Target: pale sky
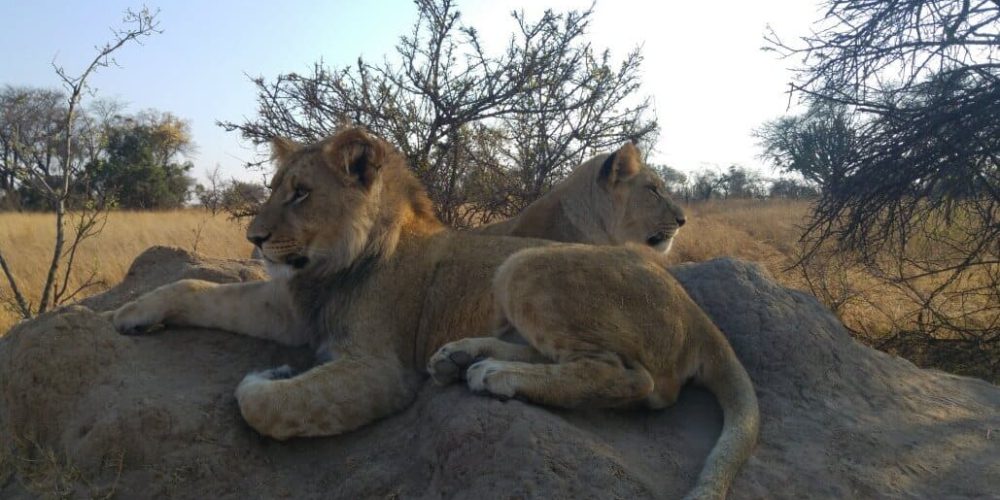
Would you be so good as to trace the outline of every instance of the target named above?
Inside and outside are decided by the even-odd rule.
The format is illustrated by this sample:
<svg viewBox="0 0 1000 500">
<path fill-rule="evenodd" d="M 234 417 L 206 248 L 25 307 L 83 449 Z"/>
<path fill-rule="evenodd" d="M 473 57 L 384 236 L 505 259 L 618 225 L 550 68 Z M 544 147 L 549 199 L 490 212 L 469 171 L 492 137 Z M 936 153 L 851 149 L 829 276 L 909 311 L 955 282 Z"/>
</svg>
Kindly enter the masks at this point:
<svg viewBox="0 0 1000 500">
<path fill-rule="evenodd" d="M 355 62 L 359 55 L 374 61 L 393 55 L 399 36 L 410 32 L 417 8 L 409 0 L 371 1 L 178 1 L 147 5 L 160 9 L 160 25 L 165 33 L 146 39 L 143 46 L 126 46 L 116 55 L 120 67 L 105 68 L 91 80 L 98 96 L 119 99 L 129 104 L 129 113 L 152 107 L 189 120 L 198 150 L 192 157 L 197 178 L 218 163 L 227 177 L 260 180 L 260 174 L 244 171 L 243 162 L 256 157 L 253 147 L 215 125 L 216 120 L 238 121 L 256 114 L 254 87 L 245 75 L 273 77 L 284 72 L 306 72 L 317 59 L 336 67 Z M 796 63 L 760 50 L 768 23 L 787 41 L 807 32 L 810 24 L 821 16 L 815 0 L 725 0 L 713 2 L 615 1 L 597 0 L 589 36 L 595 48 L 608 48 L 616 62 L 637 44 L 643 46 L 642 93 L 652 95 L 662 133 L 651 160 L 688 171 L 733 164 L 764 169 L 752 131 L 764 121 L 785 114 L 788 103 L 787 84 L 792 77 L 786 68 Z M 95 55 L 94 47 L 110 39 L 109 27 L 118 26 L 123 10 L 143 4 L 112 0 L 85 2 L 36 0 L 0 2 L 0 46 L 6 47 L 0 67 L 0 84 L 58 87 L 59 82 L 50 65 L 53 59 L 74 74 Z M 535 20 L 546 7 L 558 11 L 587 8 L 591 0 L 552 0 L 540 3 L 527 0 L 465 1 L 458 2 L 465 23 L 477 28 L 488 47 L 501 45 L 515 28 L 508 12 L 522 9 Z"/>
</svg>

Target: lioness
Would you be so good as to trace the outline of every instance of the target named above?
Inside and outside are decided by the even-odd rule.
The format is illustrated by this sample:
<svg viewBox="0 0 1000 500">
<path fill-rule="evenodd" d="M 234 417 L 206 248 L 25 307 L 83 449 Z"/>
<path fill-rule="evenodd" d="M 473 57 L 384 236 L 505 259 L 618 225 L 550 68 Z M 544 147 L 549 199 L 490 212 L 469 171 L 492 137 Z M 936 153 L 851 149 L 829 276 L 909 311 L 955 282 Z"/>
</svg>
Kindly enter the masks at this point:
<svg viewBox="0 0 1000 500">
<path fill-rule="evenodd" d="M 633 144 L 627 143 L 612 154 L 597 155 L 573 169 L 570 175 L 556 184 L 550 191 L 510 219 L 473 229 L 482 234 L 503 235 L 538 238 L 564 242 L 600 244 L 624 244 L 629 242 L 646 245 L 663 253 L 669 252 L 673 239 L 686 220 L 683 210 L 671 199 L 660 176 L 640 161 L 640 152 Z M 633 170 L 621 173 L 622 179 L 607 179 L 620 173 L 608 167 L 616 160 Z"/>
<path fill-rule="evenodd" d="M 657 408 L 673 404 L 683 383 L 692 378 L 716 394 L 724 411 L 724 429 L 699 478 L 695 495 L 721 498 L 756 441 L 760 417 L 752 384 L 724 336 L 688 297 L 651 250 L 639 248 L 559 244 L 532 239 L 484 236 L 446 230 L 434 215 L 427 195 L 392 147 L 358 129 L 349 129 L 314 144 L 300 147 L 278 140 L 274 146 L 278 169 L 272 180 L 272 193 L 248 229 L 247 238 L 261 248 L 271 268 L 273 280 L 223 285 L 187 279 L 159 288 L 114 311 L 113 323 L 120 332 L 134 332 L 155 324 L 217 328 L 294 345 L 324 346 L 335 353 L 334 359 L 295 376 L 285 367 L 247 375 L 236 389 L 237 403 L 246 421 L 260 433 L 279 439 L 347 432 L 409 405 L 426 376 L 425 365 L 438 381 L 454 380 L 465 367 L 469 386 L 474 390 L 561 407 L 608 407 L 644 403 Z M 637 168 L 626 155 L 606 164 L 608 188 L 625 179 Z M 496 338 L 468 339 L 498 325 L 527 339 L 531 346 L 504 343 Z"/>
</svg>

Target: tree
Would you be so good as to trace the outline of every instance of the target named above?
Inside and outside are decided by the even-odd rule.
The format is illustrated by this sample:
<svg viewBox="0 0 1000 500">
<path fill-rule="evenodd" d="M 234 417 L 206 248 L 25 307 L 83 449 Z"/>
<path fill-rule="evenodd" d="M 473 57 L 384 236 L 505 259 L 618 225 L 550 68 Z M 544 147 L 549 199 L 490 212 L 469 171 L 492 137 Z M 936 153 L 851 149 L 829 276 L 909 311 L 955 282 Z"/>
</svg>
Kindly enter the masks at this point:
<svg viewBox="0 0 1000 500">
<path fill-rule="evenodd" d="M 584 39 L 592 11 L 558 14 L 548 11 L 536 22 L 528 22 L 521 13 L 513 14 L 519 28 L 499 55 L 485 54 L 475 28 L 461 25 L 459 14 L 452 0 L 417 0 L 418 18 L 410 35 L 400 38 L 397 61 L 372 64 L 360 59 L 351 68 L 331 69 L 317 62 L 309 75 L 285 74 L 268 83 L 262 78 L 254 79 L 258 94 L 258 117 L 241 123 L 225 122 L 222 126 L 260 144 L 278 135 L 307 143 L 326 136 L 347 122 L 364 126 L 398 146 L 426 187 L 443 221 L 459 226 L 510 214 L 534 200 L 572 167 L 596 152 L 616 148 L 627 140 L 649 140 L 656 132 L 649 99 L 636 96 L 641 55 L 636 49 L 618 64 L 613 64 L 608 53 L 595 51 Z"/>
<path fill-rule="evenodd" d="M 58 163 L 59 137 L 63 132 L 66 110 L 64 93 L 54 90 L 23 87 L 14 87 L 7 85 L 0 94 L 0 186 L 3 198 L 3 206 L 18 209 L 21 205 L 21 195 L 18 189 L 24 179 L 29 179 L 29 172 L 34 170 L 46 177 L 52 177 Z"/>
<path fill-rule="evenodd" d="M 260 206 L 268 197 L 268 190 L 266 185 L 236 180 L 235 179 L 227 183 L 221 194 L 221 206 L 229 215 L 231 219 L 240 219 L 256 215 L 257 211 Z"/>
<path fill-rule="evenodd" d="M 242 219 L 256 215 L 259 206 L 266 200 L 269 193 L 267 188 L 264 184 L 235 180 L 224 181 L 221 176 L 220 167 L 216 166 L 213 170 L 207 173 L 208 185 L 197 185 L 194 191 L 201 206 L 209 210 L 214 215 L 220 211 L 225 211 L 231 219 Z"/>
<path fill-rule="evenodd" d="M 768 191 L 769 198 L 804 199 L 811 199 L 818 196 L 818 191 L 812 184 L 792 178 L 779 178 L 772 181 Z"/>
<path fill-rule="evenodd" d="M 119 207 L 131 209 L 169 209 L 182 207 L 194 182 L 188 174 L 194 166 L 189 162 L 176 162 L 176 156 L 184 152 L 190 152 L 193 147 L 186 122 L 168 113 L 145 111 L 134 118 L 126 117 L 107 131 L 105 154 L 86 165 L 86 175 L 91 197 L 95 199 L 114 199 Z"/>
<path fill-rule="evenodd" d="M 827 14 L 817 30 L 795 44 L 786 44 L 773 32 L 768 37 L 772 50 L 802 59 L 791 89 L 810 102 L 841 105 L 861 115 L 853 149 L 840 174 L 826 181 L 807 232 L 807 258 L 832 243 L 912 297 L 918 306 L 914 319 L 921 334 L 951 341 L 963 340 L 977 347 L 1000 348 L 1000 164 L 1000 53 L 1000 2 L 981 0 L 903 0 L 885 3 L 865 0 L 829 0 Z M 1000 366 L 995 357 L 990 362 L 999 371 Z"/>
<path fill-rule="evenodd" d="M 78 210 L 95 201 L 99 207 L 116 200 L 124 208 L 175 208 L 185 201 L 191 180 L 187 175 L 191 165 L 179 161 L 179 156 L 191 153 L 194 149 L 187 122 L 169 113 L 147 110 L 130 116 L 123 113 L 124 105 L 116 101 L 99 99 L 75 111 L 69 191 L 65 204 L 68 209 Z M 7 86 L 0 96 L 0 208 L 43 211 L 52 209 L 51 195 L 45 188 L 45 184 L 58 184 L 56 177 L 61 175 L 60 141 L 66 109 L 64 93 L 50 90 Z"/>
<path fill-rule="evenodd" d="M 798 116 L 783 117 L 766 123 L 754 133 L 764 150 L 762 156 L 783 172 L 794 173 L 821 187 L 832 186 L 841 181 L 855 162 L 859 143 L 858 130 L 859 126 L 845 105 L 818 102 L 813 104 L 807 112 Z"/>
<path fill-rule="evenodd" d="M 696 200 L 708 200 L 714 198 L 731 199 L 762 198 L 766 196 L 767 190 L 763 179 L 759 173 L 737 165 L 732 165 L 726 171 L 703 170 L 694 174 L 692 183 L 690 187 L 690 197 Z"/>
<path fill-rule="evenodd" d="M 710 170 L 704 170 L 695 174 L 691 188 L 692 196 L 695 200 L 708 200 L 712 198 L 717 198 L 722 196 L 721 186 L 722 182 L 722 176 L 717 172 Z"/>
<path fill-rule="evenodd" d="M 648 166 L 656 172 L 663 179 L 668 193 L 675 197 L 683 197 L 686 199 L 690 199 L 690 189 L 688 185 L 688 175 L 681 171 L 672 167 L 666 165 L 648 164 Z"/>
<path fill-rule="evenodd" d="M 22 317 L 29 318 L 70 299 L 92 284 L 90 278 L 74 289 L 70 288 L 70 279 L 77 248 L 83 240 L 99 232 L 103 225 L 101 217 L 103 207 L 91 205 L 76 213 L 73 231 L 68 242 L 66 228 L 68 202 L 73 195 L 71 182 L 85 166 L 78 148 L 79 130 L 90 125 L 80 118 L 79 112 L 82 98 L 88 91 L 88 79 L 95 72 L 114 63 L 113 54 L 125 45 L 158 32 L 155 14 L 144 8 L 138 12 L 127 10 L 123 19 L 124 29 L 113 31 L 113 40 L 97 49 L 98 53 L 80 74 L 73 76 L 60 66 L 53 65 L 65 89 L 65 107 L 58 111 L 60 127 L 50 135 L 29 135 L 30 138 L 47 137 L 57 141 L 58 146 L 53 149 L 48 146 L 48 141 L 27 142 L 17 129 L 11 135 L 10 145 L 13 157 L 32 161 L 17 164 L 14 177 L 24 182 L 31 182 L 41 190 L 55 216 L 56 237 L 50 263 L 37 305 L 31 304 L 18 287 L 17 280 L 0 250 L 0 266 L 11 289 L 12 301 Z M 54 150 L 54 158 L 49 157 Z"/>
<path fill-rule="evenodd" d="M 744 199 L 763 198 L 766 193 L 764 182 L 759 173 L 737 165 L 731 165 L 726 172 L 721 175 L 718 180 L 718 186 L 722 191 L 724 198 Z"/>
<path fill-rule="evenodd" d="M 224 184 L 221 174 L 221 168 L 218 164 L 210 171 L 206 171 L 207 185 L 197 184 L 194 188 L 195 196 L 199 203 L 203 208 L 208 209 L 214 216 L 222 207 L 222 199 Z"/>
</svg>

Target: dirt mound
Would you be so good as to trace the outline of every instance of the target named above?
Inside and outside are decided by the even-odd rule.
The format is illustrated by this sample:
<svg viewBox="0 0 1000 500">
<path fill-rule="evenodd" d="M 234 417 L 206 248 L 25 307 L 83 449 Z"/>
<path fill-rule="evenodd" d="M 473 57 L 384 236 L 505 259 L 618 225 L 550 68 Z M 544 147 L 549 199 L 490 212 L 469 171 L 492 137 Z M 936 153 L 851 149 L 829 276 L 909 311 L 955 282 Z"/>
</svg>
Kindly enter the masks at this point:
<svg viewBox="0 0 1000 500">
<path fill-rule="evenodd" d="M 307 367 L 312 353 L 213 330 L 173 329 L 139 337 L 120 337 L 103 318 L 83 307 L 72 307 L 18 326 L 0 341 L 0 497 L 30 497 L 48 491 L 71 495 L 117 494 L 123 497 L 461 498 L 478 497 L 674 498 L 689 490 L 721 427 L 721 414 L 711 394 L 687 388 L 676 406 L 661 412 L 556 411 L 515 401 L 503 402 L 471 394 L 461 386 L 440 388 L 428 383 L 409 409 L 345 436 L 280 443 L 259 437 L 241 421 L 232 391 L 246 372 L 287 363 Z M 981 381 L 922 369 L 854 342 L 834 318 L 811 297 L 777 286 L 754 265 L 726 259 L 676 267 L 673 272 L 731 340 L 757 386 L 762 414 L 761 443 L 732 486 L 731 498 L 990 497 L 1000 490 L 1000 388 Z M 123 284 L 84 305 L 103 311 L 158 285 L 187 276 L 231 282 L 259 278 L 259 267 L 203 260 L 181 251 L 156 248 L 139 257 Z"/>
</svg>

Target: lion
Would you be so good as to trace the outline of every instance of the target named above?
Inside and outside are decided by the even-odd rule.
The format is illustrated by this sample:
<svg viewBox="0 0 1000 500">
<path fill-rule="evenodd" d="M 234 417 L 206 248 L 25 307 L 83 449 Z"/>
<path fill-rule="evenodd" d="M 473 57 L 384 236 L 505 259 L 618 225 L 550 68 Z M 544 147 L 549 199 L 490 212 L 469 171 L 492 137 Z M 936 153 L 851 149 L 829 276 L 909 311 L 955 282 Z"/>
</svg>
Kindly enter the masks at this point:
<svg viewBox="0 0 1000 500">
<path fill-rule="evenodd" d="M 691 379 L 715 393 L 724 411 L 724 428 L 700 475 L 692 495 L 720 499 L 757 440 L 760 416 L 753 385 L 727 340 L 668 272 L 660 254 L 643 247 L 566 244 L 534 239 L 481 235 L 447 230 L 435 216 L 426 192 L 393 147 L 359 129 L 349 129 L 304 147 L 277 139 L 273 145 L 277 168 L 271 183 L 272 193 L 246 231 L 248 239 L 263 251 L 272 277 L 269 281 L 223 284 L 185 279 L 159 288 L 112 312 L 113 325 L 122 333 L 137 333 L 155 325 L 215 328 L 292 345 L 308 345 L 334 354 L 303 373 L 293 373 L 287 366 L 248 374 L 235 389 L 237 404 L 245 421 L 261 434 L 280 440 L 301 436 L 328 436 L 350 431 L 409 406 L 429 374 L 441 384 L 464 377 L 470 389 L 503 398 L 516 397 L 540 404 L 564 408 L 646 406 L 659 409 L 675 402 L 682 384 Z M 637 169 L 632 156 L 622 155 L 609 162 L 604 189 L 612 189 Z M 514 344 L 497 337 L 472 338 L 492 332 L 521 336 L 528 344 Z"/>
<path fill-rule="evenodd" d="M 675 236 L 686 221 L 684 211 L 671 198 L 661 177 L 653 170 L 640 161 L 640 151 L 631 143 L 627 143 L 613 153 L 598 155 L 574 168 L 571 174 L 559 182 L 547 193 L 510 219 L 472 229 L 482 234 L 504 235 L 537 238 L 570 243 L 615 244 L 635 243 L 648 246 L 665 254 L 669 252 Z M 610 167 L 616 160 L 633 170 L 619 173 Z M 610 182 L 608 176 L 622 175 L 618 182 Z"/>
</svg>

